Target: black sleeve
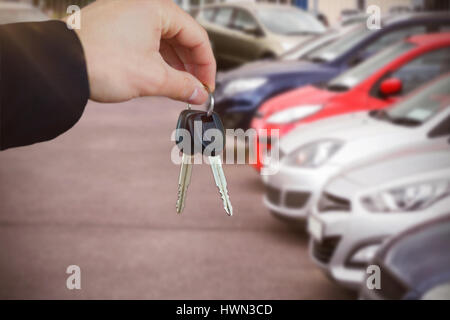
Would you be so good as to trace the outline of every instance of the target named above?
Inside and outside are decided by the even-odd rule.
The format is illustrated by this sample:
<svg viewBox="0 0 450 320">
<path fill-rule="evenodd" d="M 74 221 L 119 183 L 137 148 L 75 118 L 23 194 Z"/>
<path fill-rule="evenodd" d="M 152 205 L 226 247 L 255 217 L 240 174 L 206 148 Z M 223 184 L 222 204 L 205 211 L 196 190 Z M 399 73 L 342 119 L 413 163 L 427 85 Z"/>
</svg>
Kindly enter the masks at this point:
<svg viewBox="0 0 450 320">
<path fill-rule="evenodd" d="M 0 150 L 14 147 L 27 145 L 52 139 L 71 128 L 80 118 L 89 97 L 89 86 L 83 48 L 75 32 L 68 29 L 65 23 L 60 21 L 49 21 L 32 23 L 19 23 L 0 26 Z"/>
</svg>

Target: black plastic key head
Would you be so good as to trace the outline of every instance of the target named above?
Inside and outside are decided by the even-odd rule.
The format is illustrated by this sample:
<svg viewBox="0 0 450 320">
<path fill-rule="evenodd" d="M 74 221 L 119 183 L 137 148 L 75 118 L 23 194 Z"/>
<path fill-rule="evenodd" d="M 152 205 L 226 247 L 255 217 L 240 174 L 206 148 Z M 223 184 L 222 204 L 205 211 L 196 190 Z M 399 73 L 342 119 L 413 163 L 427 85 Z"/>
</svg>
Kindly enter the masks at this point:
<svg viewBox="0 0 450 320">
<path fill-rule="evenodd" d="M 219 115 L 214 111 L 209 117 L 206 112 L 200 110 L 200 112 L 188 115 L 188 125 L 189 131 L 192 135 L 194 144 L 194 153 L 200 152 L 204 155 L 209 156 L 215 156 L 221 154 L 225 146 L 225 131 Z"/>
<path fill-rule="evenodd" d="M 209 117 L 205 111 L 187 109 L 181 112 L 178 120 L 176 134 L 176 143 L 179 149 L 186 154 L 193 155 L 196 153 L 201 153 L 208 156 L 214 156 L 218 155 L 223 151 L 225 144 L 225 131 L 219 115 L 213 112 Z"/>
<path fill-rule="evenodd" d="M 181 112 L 178 119 L 176 128 L 175 137 L 176 144 L 181 151 L 187 154 L 194 155 L 194 144 L 193 137 L 189 131 L 189 128 L 187 124 L 189 120 L 188 121 L 188 116 L 194 113 L 198 113 L 200 111 L 198 110 L 186 109 Z"/>
</svg>

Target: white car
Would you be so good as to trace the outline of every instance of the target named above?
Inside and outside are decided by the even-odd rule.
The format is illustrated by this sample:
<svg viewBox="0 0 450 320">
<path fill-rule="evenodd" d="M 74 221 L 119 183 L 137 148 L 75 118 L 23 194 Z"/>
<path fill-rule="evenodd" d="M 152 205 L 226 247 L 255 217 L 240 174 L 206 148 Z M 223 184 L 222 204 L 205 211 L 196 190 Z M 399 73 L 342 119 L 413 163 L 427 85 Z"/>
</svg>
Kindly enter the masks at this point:
<svg viewBox="0 0 450 320">
<path fill-rule="evenodd" d="M 382 160 L 374 160 L 362 166 L 357 166 L 332 179 L 328 184 L 308 220 L 308 231 L 310 235 L 310 253 L 313 261 L 333 279 L 347 288 L 358 290 L 365 277 L 367 264 L 374 256 L 382 242 L 406 229 L 447 214 L 450 206 L 450 146 L 440 147 L 430 142 L 423 150 L 397 154 Z"/>
<path fill-rule="evenodd" d="M 274 214 L 285 218 L 302 220 L 306 219 L 327 181 L 344 170 L 369 160 L 376 161 L 390 155 L 416 149 L 431 142 L 447 146 L 447 140 L 450 135 L 450 75 L 445 75 L 388 110 L 357 113 L 330 118 L 295 129 L 279 141 L 280 161 L 276 163 L 265 160 L 272 167 L 267 170 L 276 174 L 261 176 L 266 186 L 266 193 L 263 200 L 266 207 Z"/>
</svg>

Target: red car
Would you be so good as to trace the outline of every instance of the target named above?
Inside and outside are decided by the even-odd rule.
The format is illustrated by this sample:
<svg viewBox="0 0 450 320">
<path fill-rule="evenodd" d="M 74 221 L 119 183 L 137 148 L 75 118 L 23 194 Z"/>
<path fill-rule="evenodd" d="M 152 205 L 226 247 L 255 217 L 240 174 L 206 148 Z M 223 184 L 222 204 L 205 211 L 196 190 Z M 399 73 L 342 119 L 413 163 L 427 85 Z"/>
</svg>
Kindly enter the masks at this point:
<svg viewBox="0 0 450 320">
<path fill-rule="evenodd" d="M 323 85 L 317 86 L 307 86 L 286 92 L 267 101 L 261 106 L 252 121 L 251 127 L 257 130 L 260 136 L 265 133 L 259 129 L 267 129 L 268 135 L 272 129 L 279 129 L 280 138 L 294 128 L 302 124 L 341 114 L 360 111 L 386 108 L 416 88 L 436 77 L 450 71 L 450 33 L 434 33 L 436 34 L 416 35 L 389 47 L 355 67 L 347 71 Z M 255 166 L 258 171 L 261 167 L 260 151 L 270 147 L 270 138 L 265 146 L 258 138 L 258 162 Z"/>
</svg>

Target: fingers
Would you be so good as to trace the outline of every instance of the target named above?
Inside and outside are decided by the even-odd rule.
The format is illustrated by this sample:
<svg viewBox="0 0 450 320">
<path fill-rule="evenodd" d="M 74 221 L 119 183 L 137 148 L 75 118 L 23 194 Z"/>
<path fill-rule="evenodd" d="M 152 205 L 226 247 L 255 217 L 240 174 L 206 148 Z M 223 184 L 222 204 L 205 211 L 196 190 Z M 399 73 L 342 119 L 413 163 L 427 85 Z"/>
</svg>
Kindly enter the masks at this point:
<svg viewBox="0 0 450 320">
<path fill-rule="evenodd" d="M 187 71 L 184 64 L 180 59 L 178 55 L 174 49 L 171 45 L 164 41 L 161 41 L 160 46 L 160 53 L 161 55 L 168 64 L 174 68 L 181 71 Z"/>
<path fill-rule="evenodd" d="M 190 73 L 182 70 L 177 70 L 169 65 L 160 57 L 156 63 L 161 71 L 159 74 L 155 75 L 154 70 L 156 69 L 151 65 L 147 68 L 153 71 L 153 76 L 149 80 L 149 84 L 146 89 L 147 89 L 144 95 L 151 95 L 166 96 L 173 99 L 194 104 L 202 104 L 207 100 L 208 94 L 201 82 L 194 76 Z M 155 83 L 155 79 L 160 79 Z"/>
<path fill-rule="evenodd" d="M 187 70 L 193 74 L 200 82 L 208 86 L 212 92 L 215 87 L 216 63 L 208 37 L 206 31 L 190 16 L 174 4 L 175 10 L 167 10 L 163 13 L 162 22 L 162 39 L 168 40 Z"/>
</svg>

